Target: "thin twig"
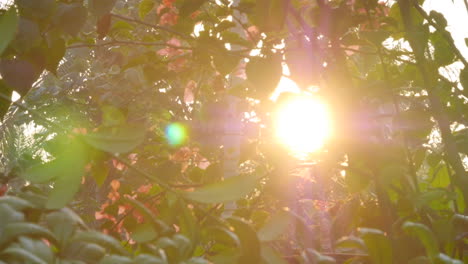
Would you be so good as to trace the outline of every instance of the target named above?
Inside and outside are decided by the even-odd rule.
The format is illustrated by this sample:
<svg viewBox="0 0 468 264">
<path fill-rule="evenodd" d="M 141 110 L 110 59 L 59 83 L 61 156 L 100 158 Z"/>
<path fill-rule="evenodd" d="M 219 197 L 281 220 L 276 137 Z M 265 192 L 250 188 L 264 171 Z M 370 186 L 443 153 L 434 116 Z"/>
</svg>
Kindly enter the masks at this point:
<svg viewBox="0 0 468 264">
<path fill-rule="evenodd" d="M 173 45 L 168 43 L 162 42 L 146 42 L 132 41 L 118 40 L 114 40 L 112 41 L 104 42 L 100 43 L 90 44 L 85 43 L 81 44 L 72 45 L 68 47 L 70 49 L 88 47 L 98 47 L 111 46 L 128 45 L 149 46 L 157 46 L 168 47 L 176 49 L 187 50 L 191 50 L 194 48 L 189 47 Z"/>
<path fill-rule="evenodd" d="M 136 19 L 128 17 L 123 16 L 118 14 L 112 13 L 111 15 L 114 17 L 127 21 L 143 25 L 158 30 L 162 30 L 179 36 L 185 39 L 189 39 L 187 40 L 193 39 L 193 37 L 183 34 L 179 32 L 168 27 L 157 25 L 152 24 Z"/>
</svg>

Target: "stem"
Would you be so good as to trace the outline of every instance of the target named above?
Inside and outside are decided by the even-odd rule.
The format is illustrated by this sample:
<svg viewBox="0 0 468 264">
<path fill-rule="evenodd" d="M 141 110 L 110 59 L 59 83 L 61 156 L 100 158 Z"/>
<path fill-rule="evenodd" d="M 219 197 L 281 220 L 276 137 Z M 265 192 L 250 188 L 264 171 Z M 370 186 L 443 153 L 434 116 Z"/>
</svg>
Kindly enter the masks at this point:
<svg viewBox="0 0 468 264">
<path fill-rule="evenodd" d="M 468 13 L 468 0 L 464 0 L 464 3 L 467 11 Z"/>
</svg>

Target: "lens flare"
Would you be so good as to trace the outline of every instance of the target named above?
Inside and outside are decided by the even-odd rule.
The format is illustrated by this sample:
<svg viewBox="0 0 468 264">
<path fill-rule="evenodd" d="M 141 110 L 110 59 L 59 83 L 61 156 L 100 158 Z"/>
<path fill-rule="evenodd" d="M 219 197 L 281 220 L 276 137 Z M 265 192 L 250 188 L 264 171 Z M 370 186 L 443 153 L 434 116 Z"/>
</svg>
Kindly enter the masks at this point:
<svg viewBox="0 0 468 264">
<path fill-rule="evenodd" d="M 331 127 L 330 120 L 326 105 L 318 100 L 311 97 L 303 96 L 297 96 L 281 105 L 276 114 L 276 137 L 298 155 L 301 156 L 314 152 L 322 148 L 325 142 L 330 135 L 331 131 Z"/>
<path fill-rule="evenodd" d="M 187 132 L 186 127 L 179 123 L 172 123 L 167 126 L 165 130 L 165 135 L 167 140 L 169 144 L 173 146 L 177 146 L 183 144 L 187 139 Z"/>
</svg>

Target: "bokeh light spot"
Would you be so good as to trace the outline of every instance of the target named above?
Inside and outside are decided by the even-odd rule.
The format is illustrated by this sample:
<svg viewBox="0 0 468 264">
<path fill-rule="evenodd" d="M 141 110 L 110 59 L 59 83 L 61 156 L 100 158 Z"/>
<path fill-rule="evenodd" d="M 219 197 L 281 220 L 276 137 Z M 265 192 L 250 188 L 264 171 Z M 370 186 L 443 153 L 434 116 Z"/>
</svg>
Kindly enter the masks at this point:
<svg viewBox="0 0 468 264">
<path fill-rule="evenodd" d="M 171 146 L 177 146 L 183 144 L 187 139 L 187 131 L 184 125 L 183 125 L 179 123 L 171 123 L 166 127 L 165 131 L 165 135 L 168 142 Z"/>
</svg>

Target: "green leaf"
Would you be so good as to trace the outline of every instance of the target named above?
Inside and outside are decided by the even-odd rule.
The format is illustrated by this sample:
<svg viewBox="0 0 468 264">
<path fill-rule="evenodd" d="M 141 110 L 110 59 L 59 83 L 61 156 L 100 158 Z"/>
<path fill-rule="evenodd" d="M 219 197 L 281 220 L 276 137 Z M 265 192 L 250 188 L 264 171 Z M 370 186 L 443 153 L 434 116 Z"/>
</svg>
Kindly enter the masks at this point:
<svg viewBox="0 0 468 264">
<path fill-rule="evenodd" d="M 39 25 L 35 22 L 25 18 L 20 17 L 18 26 L 18 30 L 14 39 L 11 43 L 11 47 L 12 47 L 19 53 L 23 53 L 30 52 L 35 53 L 33 48 L 38 46 L 42 39 L 40 30 Z"/>
<path fill-rule="evenodd" d="M 47 224 L 49 228 L 54 234 L 62 247 L 65 245 L 68 240 L 73 234 L 76 226 L 75 222 L 71 218 L 69 214 L 60 211 L 56 211 L 48 214 L 45 219 Z"/>
<path fill-rule="evenodd" d="M 208 241 L 216 241 L 216 244 L 217 243 L 229 246 L 231 248 L 240 249 L 241 245 L 241 242 L 238 236 L 233 232 L 227 228 L 216 226 L 208 226 L 204 231 L 208 239 Z"/>
<path fill-rule="evenodd" d="M 54 0 L 14 0 L 15 4 L 17 5 L 20 12 L 21 16 L 25 17 L 29 17 L 38 18 L 41 20 L 51 15 L 55 8 L 56 1 Z"/>
<path fill-rule="evenodd" d="M 420 240 L 424 246 L 426 250 L 428 256 L 432 259 L 433 259 L 439 254 L 439 250 L 437 241 L 433 233 L 432 232 L 426 225 L 418 223 L 410 222 L 406 222 L 402 225 L 402 229 L 407 233 L 414 236 Z"/>
<path fill-rule="evenodd" d="M 287 264 L 288 262 L 282 258 L 280 254 L 279 254 L 269 246 L 265 245 L 262 245 L 261 248 L 261 256 L 263 260 L 266 264 Z"/>
<path fill-rule="evenodd" d="M 72 242 L 67 244 L 66 252 L 66 256 L 72 258 L 76 258 L 87 263 L 97 263 L 106 253 L 106 249 L 103 247 L 93 243 Z"/>
<path fill-rule="evenodd" d="M 55 173 L 54 178 L 56 179 L 52 190 L 49 194 L 46 206 L 47 209 L 58 209 L 63 207 L 71 201 L 80 188 L 85 166 L 87 161 L 86 152 L 86 148 L 78 141 L 72 143 L 68 150 L 65 151 L 60 158 L 60 163 L 54 165 L 58 166 L 50 170 Z"/>
<path fill-rule="evenodd" d="M 19 21 L 16 8 L 12 5 L 4 14 L 0 16 L 0 31 L 2 35 L 0 39 L 0 56 L 8 46 L 15 36 L 17 29 Z"/>
<path fill-rule="evenodd" d="M 24 213 L 17 211 L 13 208 L 7 204 L 0 204 L 0 233 L 4 231 L 3 230 L 8 223 L 25 221 L 24 220 Z M 0 237 L 1 241 L 2 237 Z"/>
<path fill-rule="evenodd" d="M 96 231 L 84 231 L 82 232 L 76 233 L 72 239 L 72 241 L 78 241 L 88 243 L 94 243 L 102 246 L 106 248 L 110 249 L 116 253 L 127 256 L 129 253 L 120 243 L 119 241 L 112 237 Z"/>
<path fill-rule="evenodd" d="M 455 225 L 458 225 L 468 227 L 468 216 L 460 214 L 455 214 L 452 216 L 452 220 Z"/>
<path fill-rule="evenodd" d="M 447 200 L 448 195 L 447 190 L 443 189 L 437 189 L 433 190 L 428 190 L 424 192 L 423 192 L 414 200 L 415 206 L 419 209 L 430 205 L 434 202 L 439 202 Z"/>
<path fill-rule="evenodd" d="M 393 252 L 392 247 L 390 241 L 384 232 L 376 229 L 368 228 L 359 228 L 359 232 L 367 248 L 371 258 L 375 263 L 384 264 L 393 264 Z"/>
<path fill-rule="evenodd" d="M 109 13 L 113 8 L 116 2 L 116 0 L 89 0 L 88 4 L 90 12 L 98 17 L 100 17 L 105 14 Z"/>
<path fill-rule="evenodd" d="M 429 264 L 431 263 L 430 259 L 425 256 L 420 256 L 415 258 L 414 258 L 410 260 L 409 260 L 408 264 Z"/>
<path fill-rule="evenodd" d="M 239 259 L 239 263 L 259 263 L 261 258 L 260 251 L 260 243 L 256 233 L 253 229 L 249 223 L 240 218 L 232 217 L 227 219 L 228 223 L 234 228 L 234 231 L 238 237 L 241 243 L 241 250 L 242 254 Z"/>
<path fill-rule="evenodd" d="M 101 127 L 98 131 L 84 136 L 85 141 L 90 145 L 97 149 L 105 151 L 111 153 L 126 153 L 133 150 L 136 147 L 142 143 L 145 137 L 145 129 L 139 126 L 121 125 L 123 126 L 111 127 Z"/>
<path fill-rule="evenodd" d="M 167 263 L 163 260 L 161 258 L 146 254 L 139 254 L 138 256 L 134 258 L 134 263 L 143 264 L 165 264 Z"/>
<path fill-rule="evenodd" d="M 130 258 L 122 256 L 114 255 L 107 255 L 98 263 L 101 264 L 132 264 L 133 262 Z"/>
<path fill-rule="evenodd" d="M 0 197 L 0 204 L 4 203 L 5 204 L 9 206 L 13 209 L 15 210 L 22 211 L 26 209 L 35 208 L 35 206 L 31 203 L 28 201 L 18 197 L 12 196 L 2 196 L 4 197 Z"/>
<path fill-rule="evenodd" d="M 185 236 L 181 234 L 174 234 L 172 237 L 172 239 L 176 244 L 179 251 L 179 256 L 181 259 L 185 259 L 191 256 L 193 252 L 193 248 L 194 248 L 191 241 Z"/>
<path fill-rule="evenodd" d="M 255 13 L 250 16 L 250 18 L 254 24 L 258 26 L 262 30 L 267 32 L 272 31 L 279 31 L 283 28 L 285 21 L 287 6 L 287 2 L 282 0 L 257 0 L 256 3 Z"/>
<path fill-rule="evenodd" d="M 67 161 L 64 157 L 60 157 L 48 163 L 35 165 L 28 168 L 23 172 L 19 174 L 22 178 L 32 183 L 45 183 L 49 182 L 62 175 L 71 164 L 67 162 Z"/>
<path fill-rule="evenodd" d="M 459 76 L 460 82 L 464 89 L 463 92 L 465 96 L 468 96 L 468 67 L 466 67 L 460 71 L 460 75 Z"/>
<path fill-rule="evenodd" d="M 350 237 L 343 237 L 338 240 L 335 245 L 337 247 L 335 248 L 351 249 L 356 250 L 359 252 L 363 251 L 364 253 L 366 249 L 366 248 L 364 240 L 361 239 L 356 237 L 348 236 Z"/>
<path fill-rule="evenodd" d="M 222 51 L 216 52 L 213 57 L 213 62 L 216 68 L 220 74 L 224 76 L 225 75 L 229 74 L 235 69 L 238 64 L 240 60 L 239 56 L 231 55 L 226 51 L 228 50 L 224 50 Z"/>
<path fill-rule="evenodd" d="M 60 3 L 57 8 L 56 14 L 54 17 L 55 23 L 63 32 L 72 36 L 76 36 L 81 29 L 85 25 L 87 18 L 87 9 L 83 6 L 81 4 L 75 3 L 70 4 Z"/>
<path fill-rule="evenodd" d="M 333 258 L 322 254 L 315 250 L 311 249 L 306 249 L 301 255 L 304 262 L 307 263 L 327 264 L 335 264 L 336 262 L 337 261 Z"/>
<path fill-rule="evenodd" d="M 255 93 L 251 93 L 259 99 L 263 99 L 268 98 L 275 89 L 279 82 L 282 74 L 281 58 L 275 54 L 267 57 L 266 58 L 256 57 L 250 59 L 246 66 L 246 74 L 249 81 L 254 85 Z"/>
<path fill-rule="evenodd" d="M 282 210 L 271 217 L 261 229 L 257 233 L 259 238 L 262 242 L 275 240 L 287 230 L 288 226 L 292 223 L 293 219 L 289 212 Z"/>
<path fill-rule="evenodd" d="M 10 223 L 5 227 L 4 231 L 0 240 L 0 245 L 7 243 L 21 236 L 29 236 L 36 237 L 45 238 L 55 245 L 58 245 L 57 238 L 48 229 L 33 223 L 20 222 L 16 223 Z"/>
<path fill-rule="evenodd" d="M 0 252 L 0 257 L 3 256 L 11 256 L 15 258 L 20 259 L 24 261 L 23 263 L 40 264 L 48 264 L 48 263 L 32 253 L 24 249 L 16 247 L 10 247 Z"/>
<path fill-rule="evenodd" d="M 55 260 L 54 253 L 52 252 L 52 248 L 49 244 L 48 246 L 44 241 L 36 239 L 32 239 L 28 237 L 22 236 L 21 236 L 17 239 L 20 243 L 13 246 L 16 247 L 24 249 L 31 253 L 32 253 L 48 263 L 55 263 L 54 258 Z"/>
<path fill-rule="evenodd" d="M 48 40 L 47 52 L 45 69 L 55 74 L 57 73 L 57 68 L 60 62 L 63 58 L 65 54 L 66 50 L 65 42 L 63 38 L 55 37 L 57 38 L 52 38 Z"/>
<path fill-rule="evenodd" d="M 125 123 L 127 119 L 127 117 L 119 108 L 112 105 L 105 105 L 101 107 L 102 115 L 102 126 L 108 127 L 125 125 Z"/>
<path fill-rule="evenodd" d="M 187 264 L 210 264 L 211 262 L 200 257 L 193 257 L 188 260 L 184 262 Z"/>
<path fill-rule="evenodd" d="M 463 262 L 459 260 L 455 259 L 452 258 L 442 253 L 440 253 L 437 255 L 436 262 L 437 264 L 441 263 L 446 264 L 463 264 Z"/>
<path fill-rule="evenodd" d="M 207 0 L 191 0 L 187 1 L 184 1 L 179 9 L 179 12 L 180 16 L 185 17 L 189 16 L 190 15 L 194 12 L 198 10 L 206 1 Z"/>
<path fill-rule="evenodd" d="M 155 4 L 155 1 L 153 0 L 142 0 L 139 4 L 138 8 L 138 12 L 140 19 L 144 19 L 148 13 L 152 10 Z"/>
<path fill-rule="evenodd" d="M 378 47 L 379 45 L 380 47 L 381 43 L 389 37 L 390 37 L 390 33 L 389 31 L 379 30 L 374 30 L 370 31 L 364 31 L 360 32 L 360 34 L 363 38 L 367 40 L 374 45 Z"/>
<path fill-rule="evenodd" d="M 156 245 L 156 247 L 164 250 L 164 252 L 167 256 L 168 262 L 173 263 L 178 262 L 175 260 L 180 259 L 179 256 L 178 245 L 171 239 L 167 237 L 162 237 L 160 238 L 159 238 L 155 245 Z"/>
<path fill-rule="evenodd" d="M 193 191 L 181 191 L 180 194 L 186 198 L 195 201 L 203 203 L 222 203 L 237 200 L 244 197 L 249 194 L 254 190 L 257 185 L 258 181 L 260 177 L 251 175 L 245 175 L 234 176 L 219 182 L 207 185 L 203 187 L 198 188 Z"/>
<path fill-rule="evenodd" d="M 454 62 L 455 60 L 455 54 L 453 53 L 451 48 L 441 32 L 437 31 L 435 32 L 430 34 L 430 41 L 434 48 L 434 59 L 437 66 L 445 66 L 450 64 Z"/>
<path fill-rule="evenodd" d="M 151 241 L 157 238 L 158 234 L 153 224 L 149 224 L 148 223 L 141 225 L 137 225 L 135 229 L 131 231 L 131 235 L 132 239 L 139 243 L 143 243 Z"/>
<path fill-rule="evenodd" d="M 441 27 L 445 29 L 447 26 L 447 21 L 443 14 L 434 10 L 431 10 L 429 16 L 433 19 L 434 19 L 437 24 Z"/>
</svg>

